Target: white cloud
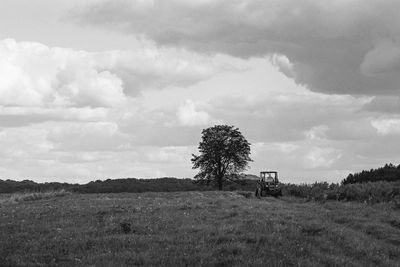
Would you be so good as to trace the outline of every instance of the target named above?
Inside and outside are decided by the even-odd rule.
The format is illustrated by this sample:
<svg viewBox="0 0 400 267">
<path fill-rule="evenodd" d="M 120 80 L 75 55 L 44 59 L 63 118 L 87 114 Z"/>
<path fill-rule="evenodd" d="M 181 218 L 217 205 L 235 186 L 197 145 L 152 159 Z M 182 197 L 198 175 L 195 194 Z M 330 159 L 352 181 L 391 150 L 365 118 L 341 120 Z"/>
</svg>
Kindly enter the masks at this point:
<svg viewBox="0 0 400 267">
<path fill-rule="evenodd" d="M 312 168 L 327 167 L 331 166 L 335 161 L 341 157 L 341 152 L 335 149 L 327 147 L 322 148 L 318 147 L 314 147 L 306 154 L 305 163 Z"/>
<path fill-rule="evenodd" d="M 326 125 L 320 125 L 312 127 L 310 130 L 305 131 L 305 134 L 308 139 L 312 140 L 325 139 L 326 137 L 326 132 L 329 131 L 329 127 Z"/>
<path fill-rule="evenodd" d="M 198 108 L 194 102 L 190 100 L 186 100 L 186 102 L 180 106 L 177 112 L 177 116 L 179 120 L 179 122 L 183 125 L 189 126 L 202 125 L 206 125 L 210 123 L 211 122 L 211 118 L 209 114 L 208 113 L 204 111 L 198 110 Z"/>
<path fill-rule="evenodd" d="M 89 58 L 89 54 L 85 52 L 59 48 L 50 48 L 44 45 L 38 43 L 26 42 L 18 43 L 11 39 L 0 41 L 0 53 L 3 59 L 0 63 L 0 76 L 5 78 L 0 81 L 0 104 L 8 106 L 38 106 L 42 107 L 55 106 L 80 107 L 87 106 L 112 106 L 121 105 L 125 99 L 123 91 L 121 79 L 107 71 L 102 71 L 97 69 L 93 66 L 93 62 Z"/>
<path fill-rule="evenodd" d="M 127 110 L 131 110 L 132 98 L 139 96 L 142 90 L 161 89 L 172 86 L 187 86 L 207 78 L 224 69 L 231 69 L 229 65 L 217 62 L 211 57 L 198 55 L 181 49 L 158 48 L 147 42 L 137 45 L 128 51 L 120 51 L 88 52 L 56 47 L 52 48 L 36 42 L 17 42 L 11 38 L 0 41 L 0 98 L 0 127 L 13 127 L 49 121 L 96 121 L 113 120 Z"/>
<path fill-rule="evenodd" d="M 11 39 L 0 41 L 0 74 L 2 78 L 0 82 L 0 105 L 11 106 L 60 107 L 119 107 L 123 105 L 128 95 L 136 95 L 140 90 L 153 89 L 160 89 L 174 85 L 188 85 L 206 78 L 223 68 L 214 63 L 209 57 L 201 56 L 178 49 L 159 49 L 153 46 L 145 47 L 139 47 L 131 51 L 115 51 L 95 52 L 78 51 L 62 48 L 50 48 L 42 44 L 31 42 L 17 42 Z"/>
<path fill-rule="evenodd" d="M 371 125 L 376 129 L 379 134 L 384 135 L 396 134 L 400 134 L 400 119 L 396 118 L 397 119 L 387 119 L 373 120 L 371 121 Z"/>
</svg>

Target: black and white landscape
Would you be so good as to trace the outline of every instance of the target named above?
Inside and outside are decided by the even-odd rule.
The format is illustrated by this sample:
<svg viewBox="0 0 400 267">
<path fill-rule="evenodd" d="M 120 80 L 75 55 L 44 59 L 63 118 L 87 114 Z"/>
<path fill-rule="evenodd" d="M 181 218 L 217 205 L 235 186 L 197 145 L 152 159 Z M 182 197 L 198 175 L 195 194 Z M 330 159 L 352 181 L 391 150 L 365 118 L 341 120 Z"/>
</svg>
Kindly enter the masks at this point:
<svg viewBox="0 0 400 267">
<path fill-rule="evenodd" d="M 397 1 L 204 1 L 96 1 L 9 0 L 0 2 L 0 106 L 1 147 L 0 176 L 10 178 L 34 178 L 38 181 L 88 182 L 94 178 L 140 177 L 149 178 L 166 176 L 191 177 L 196 173 L 190 169 L 190 154 L 195 153 L 201 130 L 216 123 L 238 126 L 252 144 L 252 170 L 279 169 L 289 182 L 312 182 L 318 179 L 338 182 L 349 173 L 399 161 L 400 108 L 399 104 L 400 26 Z"/>
<path fill-rule="evenodd" d="M 0 6 L 0 266 L 353 266 L 399 266 L 400 252 L 400 1 L 332 0 L 1 0 Z M 279 177 L 273 184 L 279 195 L 264 197 L 262 192 L 270 190 L 268 181 L 256 181 L 260 171 L 278 171 Z"/>
</svg>

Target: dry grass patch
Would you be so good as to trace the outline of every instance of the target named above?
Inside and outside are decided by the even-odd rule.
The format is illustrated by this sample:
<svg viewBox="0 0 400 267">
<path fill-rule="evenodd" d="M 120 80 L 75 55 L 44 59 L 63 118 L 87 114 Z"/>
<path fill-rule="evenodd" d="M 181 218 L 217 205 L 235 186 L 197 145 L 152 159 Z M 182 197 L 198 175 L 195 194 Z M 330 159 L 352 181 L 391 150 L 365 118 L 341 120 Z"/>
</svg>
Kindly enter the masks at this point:
<svg viewBox="0 0 400 267">
<path fill-rule="evenodd" d="M 27 201 L 32 201 L 44 199 L 48 199 L 65 196 L 71 194 L 71 192 L 70 192 L 63 189 L 55 191 L 39 192 L 19 193 L 12 194 L 8 199 L 3 199 L 3 203 L 15 203 Z"/>
</svg>

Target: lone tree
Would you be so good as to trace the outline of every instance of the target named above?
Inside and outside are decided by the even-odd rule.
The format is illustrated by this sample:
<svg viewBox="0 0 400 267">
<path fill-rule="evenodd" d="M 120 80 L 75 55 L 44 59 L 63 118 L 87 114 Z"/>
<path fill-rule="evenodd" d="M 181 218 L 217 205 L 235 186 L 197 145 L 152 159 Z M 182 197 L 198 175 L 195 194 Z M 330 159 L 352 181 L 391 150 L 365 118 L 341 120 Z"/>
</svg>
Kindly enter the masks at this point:
<svg viewBox="0 0 400 267">
<path fill-rule="evenodd" d="M 193 169 L 200 169 L 199 173 L 194 178 L 207 184 L 213 183 L 218 185 L 219 190 L 222 190 L 223 182 L 226 180 L 236 180 L 240 171 L 244 171 L 247 167 L 249 162 L 252 161 L 250 157 L 250 144 L 244 137 L 239 130 L 233 126 L 222 125 L 221 124 L 202 130 L 202 139 L 198 148 L 201 155 L 191 155 L 194 157 L 191 160 L 193 165 Z"/>
</svg>

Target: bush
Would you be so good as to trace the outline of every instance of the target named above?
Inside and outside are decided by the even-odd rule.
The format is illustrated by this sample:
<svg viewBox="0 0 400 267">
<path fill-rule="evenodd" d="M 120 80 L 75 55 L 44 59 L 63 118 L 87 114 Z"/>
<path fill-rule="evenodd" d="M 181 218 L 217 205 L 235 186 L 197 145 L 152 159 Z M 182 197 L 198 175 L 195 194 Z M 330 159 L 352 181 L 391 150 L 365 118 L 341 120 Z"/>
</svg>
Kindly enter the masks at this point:
<svg viewBox="0 0 400 267">
<path fill-rule="evenodd" d="M 297 185 L 291 184 L 285 185 L 283 189 L 285 195 L 289 195 L 304 198 L 308 200 L 317 200 L 315 201 L 330 200 L 355 201 L 373 203 L 394 201 L 393 200 L 400 198 L 400 183 L 390 182 L 374 182 L 351 184 L 337 185 L 339 184 L 329 184 L 325 182 L 323 183 L 305 184 Z"/>
</svg>

